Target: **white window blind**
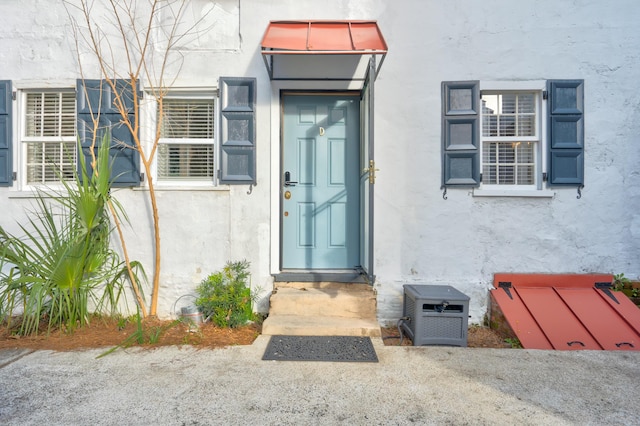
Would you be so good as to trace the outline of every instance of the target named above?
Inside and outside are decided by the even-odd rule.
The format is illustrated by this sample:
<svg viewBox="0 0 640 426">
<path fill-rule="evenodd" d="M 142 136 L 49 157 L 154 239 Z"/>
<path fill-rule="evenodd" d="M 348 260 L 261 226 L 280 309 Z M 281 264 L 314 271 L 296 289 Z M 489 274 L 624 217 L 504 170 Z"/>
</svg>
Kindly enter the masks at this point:
<svg viewBox="0 0 640 426">
<path fill-rule="evenodd" d="M 483 182 L 487 184 L 516 185 L 531 185 L 535 183 L 535 155 L 533 142 L 483 142 Z"/>
<path fill-rule="evenodd" d="M 502 136 L 506 137 L 521 136 L 536 136 L 536 130 L 535 121 L 536 115 L 535 98 L 535 94 L 496 94 L 492 95 L 483 95 L 482 99 L 483 105 L 482 111 L 483 115 L 483 136 Z"/>
<path fill-rule="evenodd" d="M 515 93 L 507 92 L 503 93 L 482 94 L 482 180 L 484 185 L 534 185 L 536 173 L 536 154 L 539 141 L 538 128 L 536 93 Z"/>
<path fill-rule="evenodd" d="M 72 179 L 76 168 L 76 127 L 75 92 L 70 91 L 66 92 L 43 92 L 35 93 L 31 92 L 26 94 L 26 104 L 24 110 L 24 141 L 26 145 L 26 160 L 27 184 L 39 184 L 57 182 L 61 179 Z"/>
<path fill-rule="evenodd" d="M 162 119 L 160 125 L 161 140 L 158 149 L 157 176 L 159 180 L 178 181 L 182 180 L 189 181 L 212 181 L 214 176 L 214 127 L 215 119 L 213 99 L 187 99 L 165 98 L 163 104 Z M 157 112 L 160 119 L 160 107 Z"/>
</svg>

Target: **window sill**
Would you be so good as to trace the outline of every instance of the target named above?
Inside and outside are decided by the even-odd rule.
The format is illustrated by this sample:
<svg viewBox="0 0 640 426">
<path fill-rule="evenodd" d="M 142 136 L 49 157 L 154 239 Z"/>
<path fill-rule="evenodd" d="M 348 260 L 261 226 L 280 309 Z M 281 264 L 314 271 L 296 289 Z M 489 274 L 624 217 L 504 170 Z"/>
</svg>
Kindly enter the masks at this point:
<svg viewBox="0 0 640 426">
<path fill-rule="evenodd" d="M 38 193 L 36 191 L 26 190 L 10 190 L 8 193 L 8 198 L 11 199 L 32 199 L 38 197 Z"/>
<path fill-rule="evenodd" d="M 220 191 L 229 191 L 230 188 L 229 185 L 210 186 L 198 185 L 173 185 L 167 184 L 161 185 L 157 184 L 153 187 L 156 192 L 163 191 L 211 191 L 215 192 Z M 147 191 L 149 190 L 148 186 L 141 186 L 132 188 L 136 191 Z"/>
<path fill-rule="evenodd" d="M 43 189 L 39 192 L 34 189 L 10 189 L 8 192 L 8 199 L 24 199 L 47 198 L 53 198 L 61 194 L 67 193 L 65 187 L 60 187 L 52 188 L 48 187 Z"/>
<path fill-rule="evenodd" d="M 194 191 L 227 192 L 231 189 L 229 185 L 209 186 L 183 185 L 156 185 L 154 188 L 156 192 L 165 191 Z M 35 190 L 26 189 L 20 190 L 9 190 L 7 193 L 9 199 L 34 199 L 44 195 L 47 198 L 55 197 L 59 191 L 65 190 L 63 188 L 49 188 L 40 193 Z M 147 186 L 142 186 L 138 187 L 115 187 L 111 189 L 116 193 L 121 190 L 145 191 L 149 190 Z"/>
<path fill-rule="evenodd" d="M 535 198 L 552 198 L 555 196 L 555 192 L 550 190 L 528 190 L 506 189 L 474 189 L 471 194 L 475 197 L 512 197 Z"/>
</svg>

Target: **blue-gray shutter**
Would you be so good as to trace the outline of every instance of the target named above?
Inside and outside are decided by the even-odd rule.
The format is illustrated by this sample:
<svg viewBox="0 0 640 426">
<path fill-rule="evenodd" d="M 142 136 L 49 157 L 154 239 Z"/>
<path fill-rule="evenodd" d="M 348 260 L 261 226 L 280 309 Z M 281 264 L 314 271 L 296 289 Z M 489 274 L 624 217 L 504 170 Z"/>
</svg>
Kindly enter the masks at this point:
<svg viewBox="0 0 640 426">
<path fill-rule="evenodd" d="M 220 92 L 220 125 L 221 129 L 220 140 L 220 183 L 227 184 L 256 184 L 256 78 L 221 77 L 219 82 Z"/>
<path fill-rule="evenodd" d="M 583 186 L 584 180 L 584 80 L 549 80 L 547 84 L 548 100 L 548 182 L 549 186 Z"/>
<path fill-rule="evenodd" d="M 122 122 L 122 117 L 114 104 L 115 96 L 111 87 L 105 80 L 77 80 L 77 98 L 78 132 L 81 142 L 82 152 L 85 156 L 86 164 L 90 169 L 90 148 L 92 144 L 93 130 L 92 117 L 99 116 L 98 124 L 99 128 L 96 140 L 95 151 L 99 147 L 105 132 L 109 133 L 111 138 L 110 153 L 112 168 L 112 186 L 117 187 L 140 186 L 140 161 L 139 156 L 132 133 Z M 125 80 L 116 80 L 116 89 L 124 99 L 131 123 L 134 123 L 134 101 L 130 83 Z"/>
<path fill-rule="evenodd" d="M 480 98 L 478 81 L 465 81 L 461 82 L 442 82 L 442 187 L 477 187 L 480 183 L 479 134 L 480 130 Z"/>
<path fill-rule="evenodd" d="M 13 182 L 12 155 L 12 88 L 11 81 L 2 80 L 0 83 L 0 186 L 11 186 Z"/>
</svg>

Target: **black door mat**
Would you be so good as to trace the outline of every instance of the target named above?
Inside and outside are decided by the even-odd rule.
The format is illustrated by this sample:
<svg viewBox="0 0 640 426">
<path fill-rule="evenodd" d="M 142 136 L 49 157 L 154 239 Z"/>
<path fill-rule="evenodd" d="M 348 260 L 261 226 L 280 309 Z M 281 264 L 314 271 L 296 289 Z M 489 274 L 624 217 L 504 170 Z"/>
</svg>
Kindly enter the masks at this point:
<svg viewBox="0 0 640 426">
<path fill-rule="evenodd" d="M 369 337 L 347 336 L 271 336 L 262 360 L 299 361 L 356 362 L 378 362 L 377 354 Z"/>
</svg>

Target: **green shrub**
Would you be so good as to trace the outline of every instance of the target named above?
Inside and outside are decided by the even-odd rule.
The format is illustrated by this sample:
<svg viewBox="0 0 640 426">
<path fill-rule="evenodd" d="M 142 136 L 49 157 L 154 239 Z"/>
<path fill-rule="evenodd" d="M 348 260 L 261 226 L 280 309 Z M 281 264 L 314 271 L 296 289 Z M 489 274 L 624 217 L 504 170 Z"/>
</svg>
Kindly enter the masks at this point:
<svg viewBox="0 0 640 426">
<path fill-rule="evenodd" d="M 223 270 L 212 274 L 202 281 L 196 289 L 197 298 L 195 303 L 205 318 L 209 319 L 215 324 L 221 327 L 229 327 L 233 328 L 244 325 L 255 318 L 252 307 L 253 299 L 248 281 L 250 263 L 245 260 L 234 262 L 227 262 Z"/>
</svg>

